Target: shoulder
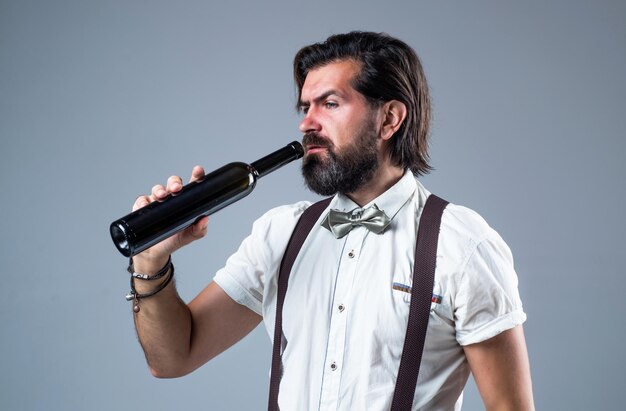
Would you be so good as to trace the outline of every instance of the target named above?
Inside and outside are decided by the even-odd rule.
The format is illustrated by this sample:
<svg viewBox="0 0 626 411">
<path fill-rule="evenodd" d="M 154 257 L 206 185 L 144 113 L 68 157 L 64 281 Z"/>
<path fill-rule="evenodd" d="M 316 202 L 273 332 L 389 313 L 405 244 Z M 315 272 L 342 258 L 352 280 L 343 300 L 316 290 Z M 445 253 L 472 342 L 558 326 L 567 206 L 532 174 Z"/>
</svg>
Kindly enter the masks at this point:
<svg viewBox="0 0 626 411">
<path fill-rule="evenodd" d="M 443 237 L 460 241 L 478 243 L 488 236 L 495 234 L 495 232 L 488 224 L 483 217 L 473 210 L 464 206 L 449 202 L 444 210 L 441 221 L 440 230 L 440 238 Z M 416 215 L 420 217 L 428 198 L 432 195 L 429 190 L 425 188 L 419 180 L 416 180 L 417 184 L 417 188 L 415 200 L 416 208 Z"/>
<path fill-rule="evenodd" d="M 224 267 L 217 272 L 214 279 L 227 294 L 237 302 L 246 306 L 261 315 L 263 311 L 263 303 L 267 284 L 276 284 L 272 279 L 277 271 L 289 238 L 298 220 L 302 214 L 312 203 L 307 201 L 303 201 L 273 208 L 266 212 L 254 222 L 251 233 L 244 239 L 236 252 L 230 256 Z"/>
<path fill-rule="evenodd" d="M 459 239 L 479 243 L 485 239 L 496 234 L 495 230 L 491 227 L 483 217 L 475 211 L 465 206 L 450 203 L 446 208 L 442 217 L 442 224 L 441 222 L 442 231 Z"/>
<path fill-rule="evenodd" d="M 463 272 L 469 261 L 478 257 L 487 261 L 503 260 L 512 265 L 512 257 L 510 249 L 502 238 L 487 222 L 479 213 L 467 207 L 450 203 L 446 208 L 443 214 L 441 223 L 439 243 L 440 250 L 446 258 L 455 272 Z"/>
</svg>

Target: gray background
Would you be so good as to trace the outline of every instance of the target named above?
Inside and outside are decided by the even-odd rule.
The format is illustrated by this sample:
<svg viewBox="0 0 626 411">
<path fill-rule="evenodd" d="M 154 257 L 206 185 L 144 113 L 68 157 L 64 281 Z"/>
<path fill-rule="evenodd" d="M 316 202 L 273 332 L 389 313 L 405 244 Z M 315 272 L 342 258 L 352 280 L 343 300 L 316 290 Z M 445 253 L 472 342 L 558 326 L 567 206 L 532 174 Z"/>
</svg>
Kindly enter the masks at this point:
<svg viewBox="0 0 626 411">
<path fill-rule="evenodd" d="M 388 32 L 412 44 L 423 60 L 434 98 L 432 157 L 437 170 L 422 180 L 432 192 L 479 211 L 502 235 L 514 251 L 522 295 L 529 319 L 525 325 L 538 410 L 622 409 L 624 396 L 624 280 L 625 184 L 626 6 L 620 1 L 432 2 L 316 1 L 252 2 L 164 1 L 0 1 L 0 220 L 0 410 L 167 410 L 172 409 L 257 410 L 266 406 L 270 345 L 262 326 L 236 347 L 189 376 L 172 381 L 151 378 L 134 334 L 129 304 L 123 298 L 129 287 L 124 261 L 108 237 L 108 224 L 128 211 L 135 197 L 173 173 L 187 176 L 192 165 L 204 164 L 209 170 L 234 160 L 251 161 L 299 137 L 290 62 L 297 49 L 337 32 L 359 29 Z M 304 189 L 297 165 L 293 164 L 261 180 L 253 195 L 212 217 L 208 238 L 176 254 L 179 292 L 187 300 L 196 295 L 249 231 L 252 221 L 271 206 L 316 197 Z M 477 391 L 469 385 L 465 410 L 483 409 Z"/>
</svg>

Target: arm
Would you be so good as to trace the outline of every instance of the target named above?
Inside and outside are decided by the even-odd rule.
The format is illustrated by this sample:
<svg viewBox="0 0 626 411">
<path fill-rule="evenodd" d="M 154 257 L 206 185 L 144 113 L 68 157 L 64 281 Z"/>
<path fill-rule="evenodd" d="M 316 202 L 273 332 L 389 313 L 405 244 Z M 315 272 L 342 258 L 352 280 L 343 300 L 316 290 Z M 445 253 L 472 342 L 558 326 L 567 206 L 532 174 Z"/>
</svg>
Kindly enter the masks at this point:
<svg viewBox="0 0 626 411">
<path fill-rule="evenodd" d="M 256 327 L 262 319 L 259 315 L 232 300 L 216 283 L 212 282 L 187 306 L 182 302 L 173 286 L 169 286 L 159 294 L 141 302 L 141 311 L 134 316 L 138 335 L 152 373 L 155 377 L 168 378 L 183 376 L 191 372 L 233 345 Z"/>
<path fill-rule="evenodd" d="M 231 346 L 250 332 L 261 321 L 261 317 L 249 309 L 235 302 L 215 283 L 210 284 L 188 305 L 181 300 L 172 281 L 164 290 L 153 296 L 140 300 L 140 311 L 134 316 L 138 337 L 153 375 L 161 378 L 178 377 L 191 372 Z M 170 254 L 176 250 L 206 235 L 208 218 L 204 217 L 187 229 L 167 239 L 134 257 L 134 267 L 137 272 L 152 275 L 164 266 Z M 179 177 L 169 177 L 167 187 L 159 185 L 154 187 L 150 196 L 141 196 L 136 200 L 133 210 L 142 207 L 153 201 L 162 201 L 171 193 L 175 193 L 182 188 L 182 182 Z M 152 281 L 135 280 L 137 292 L 144 294 L 159 286 Z M 199 166 L 192 171 L 192 181 L 203 177 L 204 172 Z M 156 280 L 160 282 L 166 280 L 168 273 L 163 280 Z"/>
<path fill-rule="evenodd" d="M 534 407 L 529 362 L 522 325 L 519 325 L 483 342 L 468 345 L 463 347 L 476 383 L 487 410 L 509 410 L 532 411 Z"/>
</svg>

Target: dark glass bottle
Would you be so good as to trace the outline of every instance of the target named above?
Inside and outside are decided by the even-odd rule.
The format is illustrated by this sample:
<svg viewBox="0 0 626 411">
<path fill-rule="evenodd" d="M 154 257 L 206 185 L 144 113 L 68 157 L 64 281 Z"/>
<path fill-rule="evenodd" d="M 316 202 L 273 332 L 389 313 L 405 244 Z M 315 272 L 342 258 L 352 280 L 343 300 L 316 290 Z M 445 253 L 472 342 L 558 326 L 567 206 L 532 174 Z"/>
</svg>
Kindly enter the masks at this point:
<svg viewBox="0 0 626 411">
<path fill-rule="evenodd" d="M 210 215 L 244 197 L 254 189 L 257 179 L 266 175 L 284 165 L 303 156 L 303 148 L 299 142 L 295 141 L 286 146 L 250 164 L 239 162 L 230 163 L 206 175 L 202 180 L 185 185 L 180 192 L 161 202 L 154 202 L 115 221 L 110 226 L 111 236 L 118 250 L 126 257 L 131 257 L 191 225 L 201 217 Z"/>
</svg>

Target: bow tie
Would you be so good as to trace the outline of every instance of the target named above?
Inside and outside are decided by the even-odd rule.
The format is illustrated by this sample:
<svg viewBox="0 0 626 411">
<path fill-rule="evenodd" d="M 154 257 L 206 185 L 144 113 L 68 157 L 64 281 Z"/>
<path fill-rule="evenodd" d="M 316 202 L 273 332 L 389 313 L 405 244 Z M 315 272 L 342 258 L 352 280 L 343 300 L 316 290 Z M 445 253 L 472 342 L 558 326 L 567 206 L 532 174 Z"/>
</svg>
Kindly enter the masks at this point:
<svg viewBox="0 0 626 411">
<path fill-rule="evenodd" d="M 356 226 L 363 226 L 369 230 L 377 234 L 381 234 L 389 224 L 390 220 L 387 215 L 374 204 L 364 210 L 355 209 L 349 212 L 343 212 L 331 209 L 322 222 L 322 226 L 330 230 L 336 238 L 341 238 L 347 234 Z"/>
</svg>

